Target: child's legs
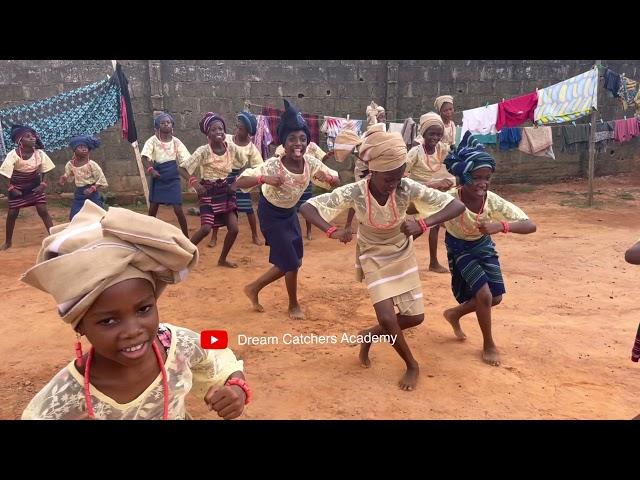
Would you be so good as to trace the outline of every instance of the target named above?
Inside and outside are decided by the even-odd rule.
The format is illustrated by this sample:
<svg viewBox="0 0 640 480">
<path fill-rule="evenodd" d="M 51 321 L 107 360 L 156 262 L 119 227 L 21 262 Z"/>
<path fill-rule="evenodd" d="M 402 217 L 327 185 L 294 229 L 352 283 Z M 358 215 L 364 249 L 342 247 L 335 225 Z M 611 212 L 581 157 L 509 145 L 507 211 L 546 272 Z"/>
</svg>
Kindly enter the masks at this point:
<svg viewBox="0 0 640 480">
<path fill-rule="evenodd" d="M 150 202 L 149 210 L 148 211 L 148 215 L 151 216 L 156 217 L 159 208 L 159 204 L 158 203 Z"/>
<path fill-rule="evenodd" d="M 491 325 L 491 311 L 494 299 L 488 284 L 486 282 L 475 295 L 476 305 L 476 314 L 483 337 L 483 358 L 485 362 L 495 366 L 500 365 L 499 356 L 492 336 Z"/>
<path fill-rule="evenodd" d="M 208 224 L 205 224 L 201 226 L 201 227 L 190 239 L 193 244 L 196 245 L 204 238 L 209 234 L 212 228 L 212 226 Z"/>
<path fill-rule="evenodd" d="M 429 235 L 429 248 L 430 260 L 429 269 L 435 271 L 439 273 L 445 273 L 449 271 L 439 263 L 437 256 L 437 251 L 439 232 L 440 226 L 438 225 L 430 228 Z"/>
<path fill-rule="evenodd" d="M 308 220 L 304 220 L 306 221 L 306 236 L 308 240 L 311 240 L 312 238 L 312 224 Z"/>
<path fill-rule="evenodd" d="M 252 237 L 255 239 L 259 238 L 258 237 L 257 229 L 256 216 L 252 210 L 251 212 L 247 212 L 247 219 L 251 229 Z"/>
<path fill-rule="evenodd" d="M 297 282 L 298 270 L 293 271 L 289 271 L 284 274 L 285 278 L 285 282 L 289 299 L 289 308 L 299 307 L 297 296 Z"/>
<path fill-rule="evenodd" d="M 217 243 L 217 241 L 218 227 L 213 227 L 211 232 L 211 236 L 209 244 L 209 247 L 215 247 Z"/>
<path fill-rule="evenodd" d="M 227 228 L 227 232 L 219 260 L 219 264 L 225 264 L 225 266 L 237 266 L 236 264 L 232 264 L 226 261 L 226 258 L 236 239 L 238 234 L 238 218 L 236 212 L 230 212 L 224 215 L 224 220 Z"/>
<path fill-rule="evenodd" d="M 394 306 L 393 299 L 390 298 L 374 304 L 374 309 L 382 332 L 389 335 L 397 335 L 396 340 L 393 347 L 405 362 L 408 367 L 417 367 L 418 365 L 411 352 L 402 332 L 403 328 L 416 325 L 422 322 L 424 314 L 415 316 L 420 318 L 402 316 L 398 316 L 395 311 Z M 400 323 L 402 317 L 402 327 Z"/>
<path fill-rule="evenodd" d="M 173 209 L 179 223 L 181 229 L 184 235 L 188 237 L 188 230 L 187 221 L 182 208 L 182 205 L 178 204 L 174 204 Z"/>
<path fill-rule="evenodd" d="M 261 312 L 264 311 L 263 306 L 259 303 L 258 294 L 264 287 L 284 276 L 286 274 L 276 267 L 273 266 L 253 282 L 244 287 L 244 292 L 250 300 L 255 311 Z"/>
<path fill-rule="evenodd" d="M 6 223 L 6 239 L 5 244 L 0 247 L 0 250 L 4 250 L 10 247 L 12 243 L 12 237 L 16 221 L 18 217 L 19 213 L 19 209 L 9 209 L 7 214 Z"/>
<path fill-rule="evenodd" d="M 47 230 L 48 233 L 53 225 L 53 222 L 51 217 L 48 212 L 46 204 L 40 204 L 36 205 L 36 210 L 38 214 L 42 220 Z"/>
</svg>

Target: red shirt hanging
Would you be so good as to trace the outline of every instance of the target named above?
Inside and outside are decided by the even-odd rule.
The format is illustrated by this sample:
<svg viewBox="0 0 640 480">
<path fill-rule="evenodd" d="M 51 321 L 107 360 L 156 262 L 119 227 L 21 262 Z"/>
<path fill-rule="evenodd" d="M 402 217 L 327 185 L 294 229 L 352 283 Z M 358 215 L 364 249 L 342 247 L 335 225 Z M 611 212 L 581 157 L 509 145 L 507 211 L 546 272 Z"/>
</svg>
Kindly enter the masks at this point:
<svg viewBox="0 0 640 480">
<path fill-rule="evenodd" d="M 532 93 L 498 103 L 498 112 L 496 128 L 499 132 L 503 127 L 518 127 L 528 120 L 534 121 L 534 114 L 537 104 L 538 98 L 537 91 Z"/>
</svg>

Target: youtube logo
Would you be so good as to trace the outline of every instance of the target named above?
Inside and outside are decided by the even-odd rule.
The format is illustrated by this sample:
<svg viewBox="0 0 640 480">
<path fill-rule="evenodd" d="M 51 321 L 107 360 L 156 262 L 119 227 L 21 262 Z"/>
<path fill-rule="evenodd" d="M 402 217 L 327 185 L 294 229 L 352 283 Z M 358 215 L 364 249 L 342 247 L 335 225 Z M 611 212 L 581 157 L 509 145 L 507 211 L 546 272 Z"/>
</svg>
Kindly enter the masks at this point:
<svg viewBox="0 0 640 480">
<path fill-rule="evenodd" d="M 227 348 L 228 344 L 228 335 L 226 331 L 222 330 L 205 330 L 200 332 L 200 339 L 201 347 L 205 349 L 223 349 Z"/>
</svg>

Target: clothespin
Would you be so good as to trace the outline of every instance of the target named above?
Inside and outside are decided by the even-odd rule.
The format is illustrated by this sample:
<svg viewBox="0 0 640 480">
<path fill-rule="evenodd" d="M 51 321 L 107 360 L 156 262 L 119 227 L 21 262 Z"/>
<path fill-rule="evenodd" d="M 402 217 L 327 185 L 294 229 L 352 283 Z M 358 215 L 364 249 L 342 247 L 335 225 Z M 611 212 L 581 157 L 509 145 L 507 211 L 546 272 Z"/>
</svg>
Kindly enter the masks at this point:
<svg viewBox="0 0 640 480">
<path fill-rule="evenodd" d="M 349 120 L 350 116 L 351 115 L 347 114 L 346 119 Z"/>
<path fill-rule="evenodd" d="M 574 125 L 572 126 L 577 126 L 575 121 L 570 122 Z"/>
</svg>

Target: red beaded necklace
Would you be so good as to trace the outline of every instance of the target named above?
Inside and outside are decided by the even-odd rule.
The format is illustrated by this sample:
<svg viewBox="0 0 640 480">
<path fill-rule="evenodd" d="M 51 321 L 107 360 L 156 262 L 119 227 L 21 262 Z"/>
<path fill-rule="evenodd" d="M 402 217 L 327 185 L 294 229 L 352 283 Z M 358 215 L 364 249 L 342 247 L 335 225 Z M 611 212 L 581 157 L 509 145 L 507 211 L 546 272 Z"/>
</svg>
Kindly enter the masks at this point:
<svg viewBox="0 0 640 480">
<path fill-rule="evenodd" d="M 159 348 L 153 340 L 152 342 L 152 346 L 162 373 L 163 389 L 164 396 L 163 407 L 163 420 L 168 420 L 169 389 L 167 375 L 164 363 Z M 88 415 L 91 419 L 95 419 L 95 415 L 90 393 L 90 368 L 94 353 L 94 348 L 92 347 L 89 352 L 85 369 L 84 378 L 84 392 Z"/>
<path fill-rule="evenodd" d="M 484 206 L 486 201 L 487 195 L 486 197 L 486 193 L 483 198 L 482 205 L 480 211 L 476 215 L 475 221 L 473 226 L 472 224 L 471 230 L 467 230 L 465 226 L 465 221 L 464 219 L 466 215 L 466 210 L 460 217 L 460 223 L 461 229 L 465 235 L 472 235 L 476 234 L 476 231 L 479 227 L 479 219 L 484 210 Z M 463 186 L 458 186 L 460 200 L 464 202 L 462 198 Z"/>
<path fill-rule="evenodd" d="M 434 172 L 435 172 L 440 169 L 440 164 L 436 159 L 436 163 L 433 167 L 430 162 L 430 158 L 432 154 L 427 153 L 427 147 L 423 143 L 423 150 L 426 156 L 426 166 L 429 171 Z M 435 151 L 434 149 L 434 153 L 435 155 Z"/>
<path fill-rule="evenodd" d="M 371 226 L 378 229 L 386 230 L 391 229 L 395 227 L 397 223 L 399 218 L 399 214 L 397 209 L 395 197 L 396 189 L 393 190 L 389 195 L 389 199 L 390 205 L 393 215 L 393 219 L 389 222 L 383 225 L 379 225 L 373 220 L 372 211 L 372 197 L 369 186 L 370 179 L 365 183 L 365 187 L 367 191 L 367 203 L 368 219 Z"/>
</svg>

